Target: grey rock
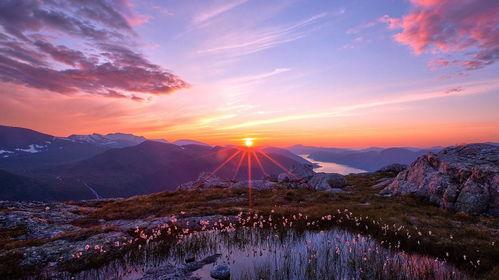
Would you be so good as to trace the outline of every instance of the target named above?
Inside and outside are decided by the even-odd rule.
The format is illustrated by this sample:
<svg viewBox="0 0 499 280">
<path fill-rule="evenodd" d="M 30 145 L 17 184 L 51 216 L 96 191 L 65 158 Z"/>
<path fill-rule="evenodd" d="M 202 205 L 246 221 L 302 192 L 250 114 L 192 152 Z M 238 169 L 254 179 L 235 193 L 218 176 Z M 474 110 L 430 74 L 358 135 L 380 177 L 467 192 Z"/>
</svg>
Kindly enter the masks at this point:
<svg viewBox="0 0 499 280">
<path fill-rule="evenodd" d="M 220 257 L 220 254 L 216 254 L 207 257 L 199 261 L 195 261 L 182 265 L 176 266 L 168 263 L 157 267 L 152 268 L 146 271 L 144 275 L 140 280 L 183 280 L 190 279 L 188 280 L 200 279 L 192 275 L 193 272 L 208 264 L 213 263 Z"/>
<path fill-rule="evenodd" d="M 324 191 L 327 191 L 325 192 L 334 193 L 345 193 L 345 190 L 338 188 L 331 188 Z"/>
<path fill-rule="evenodd" d="M 290 180 L 290 175 L 286 173 L 280 173 L 277 178 L 277 180 L 279 183 L 283 183 L 291 181 Z"/>
<path fill-rule="evenodd" d="M 222 264 L 218 264 L 220 265 L 216 265 L 212 270 L 211 269 L 210 276 L 215 279 L 222 280 L 230 279 L 230 269 L 228 265 Z"/>
<path fill-rule="evenodd" d="M 264 180 L 252 180 L 251 183 L 252 189 L 259 190 L 264 190 L 271 189 L 277 186 L 277 183 L 275 182 Z M 248 180 L 244 180 L 239 182 L 231 184 L 231 188 L 237 188 L 235 189 L 242 188 L 248 188 L 249 184 Z"/>
<path fill-rule="evenodd" d="M 201 173 L 197 180 L 182 184 L 178 187 L 178 190 L 186 190 L 204 188 L 228 188 L 232 186 L 234 182 L 234 181 L 226 179 L 222 179 L 208 172 L 204 172 L 202 173 Z"/>
<path fill-rule="evenodd" d="M 296 164 L 291 168 L 290 173 L 292 173 L 293 174 L 295 179 L 309 179 L 316 174 L 313 170 L 313 167 L 315 167 L 311 164 Z"/>
<path fill-rule="evenodd" d="M 392 183 L 394 179 L 395 178 L 382 178 L 382 179 L 378 181 L 375 185 L 371 186 L 371 188 L 376 189 L 382 189 L 386 187 Z"/>
<path fill-rule="evenodd" d="M 408 167 L 408 166 L 404 164 L 395 163 L 383 167 L 378 170 L 377 172 L 391 172 L 398 173 L 403 171 L 407 169 Z"/>
<path fill-rule="evenodd" d="M 485 144 L 471 144 L 446 148 L 437 154 L 429 153 L 420 157 L 407 169 L 399 173 L 392 183 L 381 191 L 380 195 L 399 195 L 412 194 L 422 197 L 447 209 L 466 212 L 472 214 L 484 214 L 499 215 L 499 146 Z"/>
<path fill-rule="evenodd" d="M 185 262 L 187 263 L 191 263 L 195 261 L 195 256 L 192 254 L 188 254 L 185 258 Z"/>
<path fill-rule="evenodd" d="M 339 174 L 333 173 L 316 173 L 309 181 L 308 179 L 308 184 L 311 188 L 316 190 L 323 191 L 328 190 L 332 188 L 338 188 L 340 189 L 345 187 L 346 185 L 346 181 L 344 176 Z"/>
</svg>

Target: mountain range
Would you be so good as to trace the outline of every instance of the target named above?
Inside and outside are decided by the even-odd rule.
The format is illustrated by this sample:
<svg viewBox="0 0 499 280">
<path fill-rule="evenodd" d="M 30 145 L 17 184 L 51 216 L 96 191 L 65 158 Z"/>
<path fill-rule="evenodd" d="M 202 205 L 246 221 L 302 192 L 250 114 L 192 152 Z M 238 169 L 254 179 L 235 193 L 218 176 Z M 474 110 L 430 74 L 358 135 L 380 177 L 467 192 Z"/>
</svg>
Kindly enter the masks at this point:
<svg viewBox="0 0 499 280">
<path fill-rule="evenodd" d="M 2 171 L 0 179 L 0 200 L 72 200 L 129 196 L 176 189 L 178 185 L 195 179 L 202 173 L 217 170 L 217 176 L 238 179 L 246 179 L 248 175 L 248 157 L 241 158 L 245 153 L 234 147 L 215 147 L 193 140 L 183 140 L 170 143 L 164 140 L 149 140 L 143 137 L 127 134 L 116 133 L 110 134 L 72 135 L 68 137 L 58 137 L 23 128 L 0 126 L 0 167 Z M 259 162 L 252 156 L 251 172 L 252 178 L 259 179 L 267 175 L 283 173 L 283 169 L 266 157 L 264 153 L 287 169 L 291 169 L 297 166 L 310 164 L 305 160 L 284 149 L 274 148 L 264 148 L 257 152 Z M 231 155 L 233 159 L 219 168 Z"/>
<path fill-rule="evenodd" d="M 426 148 L 404 147 L 382 148 L 377 147 L 373 147 L 362 149 L 335 148 L 325 147 L 319 147 L 299 145 L 288 147 L 289 150 L 298 155 L 308 155 L 309 158 L 316 161 L 329 162 L 345 165 L 359 169 L 369 171 L 375 171 L 385 166 L 396 163 L 408 165 L 418 158 L 420 156 L 430 152 L 437 152 L 443 148 L 439 147 Z"/>
<path fill-rule="evenodd" d="M 232 146 L 212 146 L 195 140 L 183 139 L 170 143 L 162 139 L 149 139 L 131 134 L 117 133 L 106 134 L 72 135 L 65 137 L 58 137 L 25 128 L 0 126 L 0 200 L 76 200 L 100 198 L 125 197 L 162 191 L 175 190 L 180 184 L 197 179 L 201 174 L 216 171 L 219 178 L 247 180 L 250 170 L 254 180 L 302 167 L 311 168 L 312 164 L 300 156 L 305 154 L 317 161 L 337 163 L 369 171 L 377 170 L 384 166 L 395 163 L 408 164 L 429 151 L 436 151 L 440 148 L 425 149 L 413 148 L 380 148 L 374 147 L 360 150 L 339 148 L 328 148 L 298 145 L 286 148 L 266 147 L 253 150 L 242 149 Z M 248 161 L 247 150 L 255 152 Z"/>
</svg>

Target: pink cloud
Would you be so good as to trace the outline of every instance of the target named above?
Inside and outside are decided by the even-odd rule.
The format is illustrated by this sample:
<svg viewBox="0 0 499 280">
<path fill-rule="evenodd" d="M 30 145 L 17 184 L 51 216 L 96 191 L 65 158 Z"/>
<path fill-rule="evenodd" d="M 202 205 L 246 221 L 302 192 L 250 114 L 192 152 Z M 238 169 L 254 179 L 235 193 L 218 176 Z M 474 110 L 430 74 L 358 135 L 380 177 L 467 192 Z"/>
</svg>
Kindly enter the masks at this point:
<svg viewBox="0 0 499 280">
<path fill-rule="evenodd" d="M 146 22 L 148 18 L 137 14 L 130 10 L 130 2 L 125 0 L 109 2 L 104 0 L 86 1 L 60 1 L 8 0 L 0 2 L 0 30 L 5 31 L 0 34 L 0 81 L 63 94 L 82 92 L 109 97 L 129 98 L 135 101 L 146 101 L 142 94 L 168 94 L 178 89 L 184 88 L 189 85 L 174 74 L 160 66 L 149 61 L 140 51 L 132 25 Z M 67 45 L 61 44 L 67 37 L 72 43 Z M 82 48 L 77 46 L 92 46 Z"/>
<path fill-rule="evenodd" d="M 151 17 L 147 15 L 137 14 L 135 15 L 129 16 L 126 18 L 128 22 L 131 26 L 139 26 L 147 23 L 150 21 Z"/>
<path fill-rule="evenodd" d="M 387 24 L 388 28 L 391 29 L 396 29 L 401 27 L 401 23 L 402 23 L 400 19 L 396 18 L 389 17 L 388 15 L 384 15 L 383 17 L 379 18 L 379 21 L 383 23 Z"/>
<path fill-rule="evenodd" d="M 417 55 L 424 52 L 435 53 L 457 54 L 466 58 L 455 61 L 451 64 L 458 64 L 468 70 L 481 68 L 495 62 L 499 56 L 499 4 L 495 1 L 465 0 L 411 0 L 413 6 L 411 11 L 399 19 L 385 16 L 379 20 L 388 24 L 389 29 L 403 29 L 393 37 L 397 42 L 409 46 Z"/>
</svg>

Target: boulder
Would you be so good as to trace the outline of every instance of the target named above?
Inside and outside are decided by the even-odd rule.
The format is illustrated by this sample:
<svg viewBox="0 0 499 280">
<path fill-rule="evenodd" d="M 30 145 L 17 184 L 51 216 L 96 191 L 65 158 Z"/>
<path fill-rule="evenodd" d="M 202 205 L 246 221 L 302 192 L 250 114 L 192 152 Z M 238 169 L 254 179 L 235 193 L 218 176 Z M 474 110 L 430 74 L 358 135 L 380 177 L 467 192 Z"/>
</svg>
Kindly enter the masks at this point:
<svg viewBox="0 0 499 280">
<path fill-rule="evenodd" d="M 228 265 L 222 264 L 218 264 L 220 265 L 217 265 L 211 270 L 210 275 L 212 278 L 221 280 L 225 280 L 230 279 L 230 269 Z"/>
<path fill-rule="evenodd" d="M 252 189 L 259 190 L 264 190 L 271 189 L 277 186 L 277 183 L 275 182 L 264 180 L 253 180 L 251 181 Z M 245 180 L 244 181 L 240 181 L 232 185 L 231 188 L 239 189 L 240 188 L 248 188 L 248 182 L 249 181 Z"/>
<path fill-rule="evenodd" d="M 472 214 L 484 214 L 499 215 L 499 146 L 484 144 L 471 144 L 447 148 L 436 154 L 429 153 L 420 157 L 407 169 L 399 173 L 392 183 L 382 190 L 379 194 L 386 195 L 400 195 L 411 194 L 422 197 L 447 209 L 466 212 Z"/>
<path fill-rule="evenodd" d="M 296 179 L 308 179 L 312 177 L 316 174 L 313 170 L 314 166 L 311 164 L 296 164 L 291 168 L 290 172 L 294 175 Z"/>
<path fill-rule="evenodd" d="M 394 179 L 392 178 L 380 178 L 382 179 L 378 180 L 376 184 L 372 186 L 371 187 L 371 188 L 376 189 L 382 189 L 386 187 L 392 183 Z"/>
<path fill-rule="evenodd" d="M 199 176 L 197 180 L 189 182 L 183 184 L 178 187 L 178 190 L 186 190 L 202 188 L 229 188 L 235 182 L 227 179 L 222 179 L 208 172 L 204 172 L 199 175 Z"/>
<path fill-rule="evenodd" d="M 187 254 L 185 258 L 185 263 L 191 263 L 195 261 L 196 259 L 195 260 L 195 255 L 191 254 Z"/>
<path fill-rule="evenodd" d="M 338 188 L 332 188 L 325 190 L 325 192 L 334 193 L 344 193 L 346 192 L 342 189 Z"/>
<path fill-rule="evenodd" d="M 280 173 L 277 178 L 277 180 L 279 183 L 288 182 L 290 181 L 290 175 L 286 173 Z"/>
<path fill-rule="evenodd" d="M 403 171 L 407 169 L 408 167 L 408 166 L 404 164 L 395 163 L 383 167 L 376 172 L 389 172 L 398 173 Z"/>
<path fill-rule="evenodd" d="M 346 186 L 346 181 L 344 176 L 340 174 L 332 173 L 316 173 L 313 177 L 308 180 L 308 184 L 312 189 L 323 191 L 331 189 L 331 188 L 340 189 Z"/>
<path fill-rule="evenodd" d="M 292 181 L 305 181 L 311 178 L 316 174 L 313 170 L 313 165 L 311 164 L 296 164 L 290 169 L 289 173 L 287 172 L 280 173 L 277 177 L 277 181 L 280 183 L 284 183 Z"/>
</svg>

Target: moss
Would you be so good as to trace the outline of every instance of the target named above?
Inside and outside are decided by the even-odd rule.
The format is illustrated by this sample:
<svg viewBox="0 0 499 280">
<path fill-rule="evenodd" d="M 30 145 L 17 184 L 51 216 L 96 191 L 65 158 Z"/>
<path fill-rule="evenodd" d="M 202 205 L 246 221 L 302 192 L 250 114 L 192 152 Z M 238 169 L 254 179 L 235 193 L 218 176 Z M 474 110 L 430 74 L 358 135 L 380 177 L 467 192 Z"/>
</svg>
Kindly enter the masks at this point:
<svg viewBox="0 0 499 280">
<path fill-rule="evenodd" d="M 451 256 L 448 260 L 465 269 L 470 269 L 469 264 L 460 258 L 464 255 L 481 260 L 481 269 L 471 271 L 475 273 L 495 273 L 499 258 L 498 245 L 492 247 L 491 243 L 499 239 L 498 219 L 490 217 L 474 217 L 441 209 L 418 198 L 409 196 L 385 198 L 377 195 L 377 190 L 370 188 L 383 178 L 396 176 L 388 171 L 367 174 L 346 175 L 347 184 L 352 186 L 352 192 L 335 194 L 299 189 L 281 189 L 254 191 L 252 197 L 253 210 L 263 213 L 269 213 L 274 208 L 280 215 L 291 215 L 299 212 L 314 219 L 333 213 L 340 209 L 348 209 L 357 217 L 368 217 L 390 225 L 395 224 L 407 228 L 412 236 L 418 236 L 418 232 L 425 232 L 425 237 L 420 238 L 420 245 L 410 240 L 402 240 L 400 235 L 394 231 L 385 233 L 378 228 L 370 227 L 359 231 L 370 234 L 381 240 L 390 241 L 401 240 L 403 249 L 435 256 L 441 258 L 446 258 L 445 252 L 449 252 Z M 181 191 L 170 193 L 162 193 L 102 204 L 97 210 L 90 215 L 92 219 L 136 219 L 154 215 L 158 216 L 176 214 L 184 211 L 191 216 L 215 214 L 235 214 L 242 210 L 248 211 L 248 205 L 239 202 L 248 199 L 246 190 L 216 189 Z M 339 226 L 360 230 L 357 226 L 345 223 Z M 428 236 L 428 231 L 432 231 L 432 236 Z"/>
<path fill-rule="evenodd" d="M 390 227 L 386 230 L 371 223 L 362 223 L 358 226 L 355 222 L 344 220 L 336 225 L 360 233 L 369 234 L 386 244 L 401 242 L 401 248 L 407 251 L 426 254 L 444 259 L 476 275 L 480 278 L 499 279 L 499 244 L 492 246 L 492 242 L 499 243 L 499 218 L 472 216 L 443 210 L 416 197 L 380 197 L 371 186 L 377 183 L 380 179 L 395 176 L 395 173 L 377 173 L 350 175 L 345 178 L 351 187 L 351 193 L 334 194 L 303 189 L 289 189 L 281 188 L 252 192 L 252 210 L 264 214 L 270 214 L 273 209 L 277 216 L 289 216 L 299 213 L 306 215 L 311 219 L 319 219 L 325 215 L 337 213 L 338 209 L 347 209 L 357 217 L 368 217 Z M 85 227 L 82 232 L 57 237 L 79 240 L 108 229 L 99 227 L 99 220 L 138 219 L 154 216 L 166 216 L 174 214 L 180 216 L 196 216 L 216 214 L 233 215 L 241 211 L 248 212 L 248 194 L 246 189 L 226 189 L 217 188 L 213 189 L 167 192 L 114 201 L 88 202 L 73 202 L 80 207 L 94 207 L 93 211 L 86 212 L 86 218 L 74 221 L 74 224 Z M 91 267 L 103 263 L 114 256 L 107 255 L 87 261 L 83 267 Z M 463 254 L 474 260 L 480 259 L 481 265 L 477 268 L 471 267 L 468 261 L 462 258 Z M 409 238 L 394 229 L 403 226 L 413 237 Z M 73 263 L 68 265 L 75 271 L 80 267 Z M 9 236 L 15 235 L 12 231 Z"/>
</svg>

